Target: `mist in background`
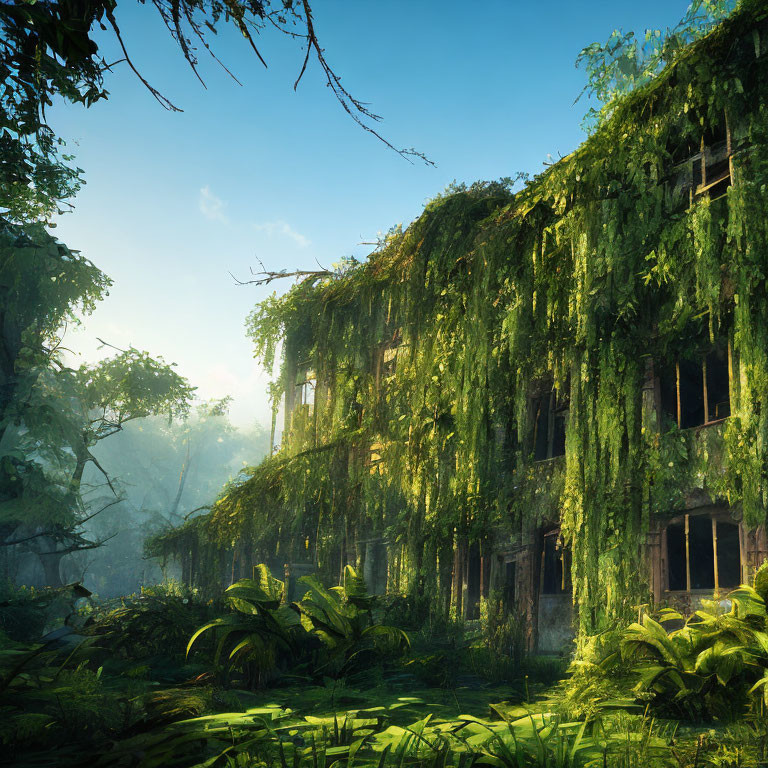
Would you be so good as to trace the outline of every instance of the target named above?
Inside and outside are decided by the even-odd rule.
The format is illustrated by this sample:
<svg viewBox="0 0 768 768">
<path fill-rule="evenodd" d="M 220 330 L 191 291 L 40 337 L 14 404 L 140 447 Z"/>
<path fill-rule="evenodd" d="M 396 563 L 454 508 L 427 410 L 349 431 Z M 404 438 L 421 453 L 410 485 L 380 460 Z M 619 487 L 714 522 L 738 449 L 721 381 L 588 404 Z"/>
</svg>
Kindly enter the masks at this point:
<svg viewBox="0 0 768 768">
<path fill-rule="evenodd" d="M 249 428 L 235 428 L 229 420 L 226 400 L 202 405 L 187 420 L 170 420 L 166 417 L 147 417 L 126 424 L 122 431 L 100 442 L 92 451 L 104 473 L 93 463 L 88 465 L 84 478 L 84 499 L 89 514 L 98 513 L 81 529 L 88 539 L 104 544 L 96 548 L 70 554 L 62 560 L 61 571 L 64 583 L 79 581 L 100 597 L 107 598 L 139 591 L 141 587 L 175 576 L 174 565 L 164 569 L 162 563 L 144 557 L 144 543 L 147 537 L 167 528 L 179 525 L 214 502 L 228 482 L 247 466 L 257 464 L 269 450 L 269 432 L 257 423 Z M 43 586 L 44 578 L 38 558 L 20 553 L 16 582 Z M 104 471 L 109 478 L 114 492 L 107 482 Z"/>
</svg>

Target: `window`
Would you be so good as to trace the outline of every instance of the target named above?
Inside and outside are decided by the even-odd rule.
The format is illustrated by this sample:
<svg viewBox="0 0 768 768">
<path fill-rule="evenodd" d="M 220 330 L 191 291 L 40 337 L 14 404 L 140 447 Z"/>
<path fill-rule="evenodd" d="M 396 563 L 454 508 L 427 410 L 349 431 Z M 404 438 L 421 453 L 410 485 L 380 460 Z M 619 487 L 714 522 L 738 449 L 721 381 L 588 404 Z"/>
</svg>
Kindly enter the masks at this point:
<svg viewBox="0 0 768 768">
<path fill-rule="evenodd" d="M 512 560 L 504 563 L 504 585 L 503 589 L 504 599 L 504 603 L 507 609 L 511 609 L 515 606 L 516 600 L 516 561 Z"/>
<path fill-rule="evenodd" d="M 666 529 L 668 586 L 669 591 L 714 590 L 739 586 L 741 580 L 741 561 L 739 531 L 738 524 L 706 514 L 686 514 L 682 519 L 670 523 Z"/>
<path fill-rule="evenodd" d="M 713 200 L 725 194 L 728 187 L 732 185 L 731 164 L 731 149 L 730 134 L 724 126 L 714 132 L 705 134 L 702 139 L 699 153 L 692 158 L 692 185 L 691 189 L 693 197 L 697 198 L 705 195 Z"/>
<path fill-rule="evenodd" d="M 730 405 L 729 386 L 730 379 L 729 364 L 729 351 L 727 345 L 721 345 L 712 349 L 708 354 L 691 359 L 679 359 L 661 375 L 661 409 L 675 419 L 679 427 L 683 429 L 703 425 L 725 418 L 730 415 Z"/>
<path fill-rule="evenodd" d="M 568 400 L 561 392 L 553 388 L 552 390 L 541 396 L 534 398 L 533 403 L 534 432 L 533 439 L 534 461 L 539 461 L 565 455 L 565 433 L 568 414 Z"/>
<path fill-rule="evenodd" d="M 298 405 L 307 406 L 309 411 L 312 411 L 315 403 L 315 394 L 317 381 L 314 372 L 309 369 L 303 372 L 303 377 L 297 385 L 296 401 Z"/>
<path fill-rule="evenodd" d="M 559 535 L 559 531 L 555 530 L 545 534 L 543 543 L 541 573 L 541 595 L 552 595 L 569 594 L 571 590 L 570 567 L 570 552 L 562 546 Z"/>
<path fill-rule="evenodd" d="M 678 151 L 672 153 L 680 157 L 681 152 L 686 159 L 676 167 L 676 171 L 673 175 L 675 187 L 689 195 L 689 205 L 695 200 L 705 196 L 711 200 L 717 199 L 725 194 L 732 181 L 732 170 L 731 166 L 732 148 L 731 134 L 724 117 L 720 124 L 707 129 L 702 136 L 698 145 L 678 147 Z"/>
</svg>

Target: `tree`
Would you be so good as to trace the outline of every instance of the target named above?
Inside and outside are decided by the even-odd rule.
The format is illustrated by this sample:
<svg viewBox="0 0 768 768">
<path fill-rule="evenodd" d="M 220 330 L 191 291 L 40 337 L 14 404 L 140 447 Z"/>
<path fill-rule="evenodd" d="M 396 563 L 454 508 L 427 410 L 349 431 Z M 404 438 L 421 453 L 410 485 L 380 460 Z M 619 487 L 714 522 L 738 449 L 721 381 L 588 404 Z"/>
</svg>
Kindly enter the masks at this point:
<svg viewBox="0 0 768 768">
<path fill-rule="evenodd" d="M 93 29 L 111 30 L 124 54 L 123 59 L 162 106 L 175 112 L 181 109 L 149 83 L 133 63 L 115 17 L 116 0 L 44 0 L 29 2 L 10 0 L 0 3 L 0 78 L 6 85 L 0 92 L 0 206 L 12 220 L 35 220 L 48 217 L 80 189 L 82 171 L 71 164 L 72 157 L 62 152 L 62 143 L 46 123 L 45 111 L 56 96 L 87 107 L 108 96 L 104 81 L 105 74 L 118 62 L 107 63 L 100 55 Z M 404 157 L 426 157 L 412 149 L 397 149 L 372 127 L 380 118 L 349 93 L 327 61 L 316 34 L 310 0 L 155 0 L 151 3 L 200 81 L 197 51 L 201 47 L 217 60 L 208 39 L 226 25 L 233 26 L 241 33 L 262 65 L 267 66 L 255 42 L 265 31 L 278 32 L 302 42 L 306 51 L 294 88 L 298 86 L 312 55 L 321 68 L 327 83 L 344 110 L 365 130 Z"/>
<path fill-rule="evenodd" d="M 0 219 L 0 542 L 6 541 L 24 518 L 31 513 L 54 520 L 71 505 L 66 479 L 67 458 L 60 449 L 71 442 L 75 434 L 74 422 L 63 412 L 59 389 L 61 364 L 58 359 L 60 327 L 77 321 L 78 314 L 90 312 L 109 287 L 110 280 L 89 261 L 57 241 L 40 224 L 22 228 Z"/>
<path fill-rule="evenodd" d="M 83 534 L 81 526 L 112 504 L 93 511 L 83 498 L 83 477 L 86 466 L 91 462 L 100 470 L 116 501 L 119 497 L 113 483 L 91 451 L 97 443 L 121 431 L 125 424 L 136 419 L 163 413 L 169 416 L 186 414 L 194 389 L 162 359 L 154 359 L 145 352 L 129 349 L 95 365 L 73 370 L 60 365 L 56 369 L 50 368 L 38 377 L 21 418 L 7 432 L 9 449 L 23 464 L 19 486 L 3 512 L 6 531 L 3 546 L 20 545 L 37 556 L 44 568 L 48 585 L 57 586 L 61 583 L 60 562 L 67 554 L 99 546 L 102 542 L 91 540 Z M 49 502 L 41 505 L 41 497 Z"/>
<path fill-rule="evenodd" d="M 180 524 L 197 512 L 208 508 L 221 493 L 221 488 L 247 466 L 253 466 L 268 453 L 269 433 L 261 427 L 237 428 L 230 423 L 226 409 L 229 397 L 202 404 L 186 417 L 169 420 L 163 416 L 148 417 L 126 425 L 121 433 L 94 446 L 93 453 L 112 480 L 122 500 L 85 524 L 84 531 L 91 540 L 109 539 L 105 546 L 74 556 L 63 568 L 78 566 L 77 575 L 86 572 L 87 586 L 102 595 L 124 594 L 161 577 L 157 564 L 143 558 L 146 537 Z M 113 498 L 99 470 L 92 464 L 86 468 L 83 481 L 84 495 L 93 509 L 99 509 Z"/>
</svg>

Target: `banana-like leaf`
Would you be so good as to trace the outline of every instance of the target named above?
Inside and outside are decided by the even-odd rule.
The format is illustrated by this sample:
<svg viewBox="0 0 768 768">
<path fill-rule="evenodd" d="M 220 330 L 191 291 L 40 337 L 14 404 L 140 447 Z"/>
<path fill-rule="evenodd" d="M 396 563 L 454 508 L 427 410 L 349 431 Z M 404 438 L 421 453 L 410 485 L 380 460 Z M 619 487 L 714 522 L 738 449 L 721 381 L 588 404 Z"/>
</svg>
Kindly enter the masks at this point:
<svg viewBox="0 0 768 768">
<path fill-rule="evenodd" d="M 382 642 L 385 650 L 397 651 L 410 648 L 410 640 L 406 632 L 399 628 L 387 625 L 375 624 L 365 629 L 362 633 L 362 637 L 372 638 L 377 643 Z"/>
<path fill-rule="evenodd" d="M 225 590 L 224 595 L 231 600 L 244 601 L 253 605 L 256 609 L 263 610 L 276 609 L 281 603 L 284 587 L 282 582 L 273 578 L 264 564 L 255 567 L 260 573 L 259 580 L 247 579 L 240 579 Z M 254 611 L 245 610 L 246 614 Z"/>
<path fill-rule="evenodd" d="M 363 576 L 358 574 L 352 566 L 346 565 L 344 572 L 344 587 L 346 600 L 359 609 L 364 610 L 371 610 L 375 599 L 368 592 Z"/>
</svg>

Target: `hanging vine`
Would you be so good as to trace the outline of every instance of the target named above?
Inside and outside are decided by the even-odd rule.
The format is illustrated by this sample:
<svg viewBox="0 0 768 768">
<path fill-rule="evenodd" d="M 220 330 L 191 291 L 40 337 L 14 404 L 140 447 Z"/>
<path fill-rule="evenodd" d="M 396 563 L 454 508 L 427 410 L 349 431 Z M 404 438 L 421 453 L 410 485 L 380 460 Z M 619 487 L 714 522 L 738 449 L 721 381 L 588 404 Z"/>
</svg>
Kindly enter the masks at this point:
<svg viewBox="0 0 768 768">
<path fill-rule="evenodd" d="M 646 85 L 625 98 L 580 148 L 515 193 L 507 185 L 482 183 L 437 197 L 405 232 L 396 231 L 364 262 L 330 276 L 312 276 L 256 307 L 247 329 L 268 369 L 281 351 L 281 370 L 274 386 L 276 403 L 287 396 L 289 407 L 281 451 L 226 489 L 208 516 L 153 542 L 157 552 L 179 553 L 181 549 L 242 547 L 258 559 L 289 562 L 308 557 L 331 575 L 346 562 L 362 563 L 371 537 L 384 538 L 390 550 L 389 584 L 398 591 L 425 596 L 440 613 L 449 611 L 454 550 L 474 541 L 487 548 L 545 524 L 560 524 L 562 538 L 572 551 L 572 577 L 580 633 L 593 633 L 647 598 L 642 544 L 652 516 L 679 510 L 691 488 L 740 508 L 749 527 L 764 524 L 768 499 L 768 412 L 762 405 L 768 390 L 768 183 L 768 81 L 765 52 L 768 42 L 765 3 L 751 0 Z M 656 363 L 701 349 L 724 335 L 732 347 L 731 417 L 703 438 L 661 421 L 646 389 Z M 536 387 L 553 386 L 569 399 L 565 459 L 533 462 L 531 397 Z M 696 195 L 680 182 L 703 138 L 730 133 L 733 182 L 724 196 Z M 295 404 L 295 392 L 310 376 L 315 404 Z"/>
</svg>

